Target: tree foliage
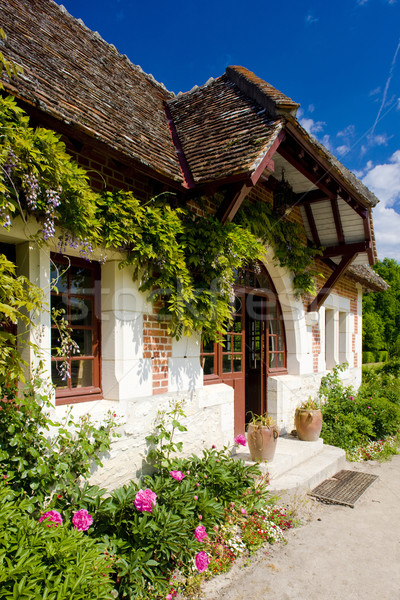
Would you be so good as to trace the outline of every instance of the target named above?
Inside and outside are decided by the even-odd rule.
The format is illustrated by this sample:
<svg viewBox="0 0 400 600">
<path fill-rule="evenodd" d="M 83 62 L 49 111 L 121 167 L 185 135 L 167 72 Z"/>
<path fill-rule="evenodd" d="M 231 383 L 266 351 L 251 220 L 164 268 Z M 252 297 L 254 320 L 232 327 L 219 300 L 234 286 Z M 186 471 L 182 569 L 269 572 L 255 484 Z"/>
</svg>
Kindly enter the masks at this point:
<svg viewBox="0 0 400 600">
<path fill-rule="evenodd" d="M 400 352 L 400 266 L 398 262 L 393 259 L 386 258 L 382 261 L 377 263 L 374 267 L 375 271 L 391 286 L 387 291 L 365 294 L 363 300 L 363 348 L 365 351 L 376 352 L 383 350 L 387 350 L 390 356 L 397 356 Z"/>
</svg>

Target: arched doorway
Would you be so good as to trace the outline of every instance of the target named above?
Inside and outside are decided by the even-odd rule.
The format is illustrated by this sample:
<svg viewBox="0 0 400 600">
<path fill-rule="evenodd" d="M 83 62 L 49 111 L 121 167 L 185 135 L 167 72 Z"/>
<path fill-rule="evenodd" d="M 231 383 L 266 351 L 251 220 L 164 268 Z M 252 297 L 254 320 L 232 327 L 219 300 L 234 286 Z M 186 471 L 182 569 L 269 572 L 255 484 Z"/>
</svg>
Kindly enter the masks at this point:
<svg viewBox="0 0 400 600">
<path fill-rule="evenodd" d="M 204 383 L 209 384 L 222 382 L 232 386 L 235 391 L 235 434 L 244 433 L 247 414 L 248 421 L 248 413 L 260 414 L 268 412 L 267 379 L 270 374 L 286 373 L 286 346 L 284 325 L 281 308 L 274 285 L 265 268 L 260 262 L 253 267 L 242 268 L 238 271 L 235 285 L 234 320 L 230 331 L 222 337 L 222 344 L 211 343 L 203 344 L 201 358 L 204 374 Z"/>
</svg>

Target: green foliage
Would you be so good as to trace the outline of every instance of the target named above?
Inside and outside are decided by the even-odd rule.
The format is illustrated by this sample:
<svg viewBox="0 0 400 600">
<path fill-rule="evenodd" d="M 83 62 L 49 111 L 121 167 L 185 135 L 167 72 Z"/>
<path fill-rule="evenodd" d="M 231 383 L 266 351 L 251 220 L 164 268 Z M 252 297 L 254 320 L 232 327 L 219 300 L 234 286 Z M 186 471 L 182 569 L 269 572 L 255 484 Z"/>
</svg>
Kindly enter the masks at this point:
<svg viewBox="0 0 400 600">
<path fill-rule="evenodd" d="M 385 349 L 391 357 L 398 356 L 400 351 L 400 266 L 398 262 L 393 259 L 386 258 L 374 266 L 374 270 L 390 285 L 389 289 L 383 292 L 368 293 L 363 296 L 363 349 L 366 351 L 378 352 Z"/>
<path fill-rule="evenodd" d="M 23 490 L 39 505 L 48 494 L 64 494 L 70 486 L 74 486 L 80 477 L 88 478 L 92 464 L 102 465 L 101 454 L 108 451 L 110 447 L 110 434 L 115 427 L 114 418 L 110 413 L 103 425 L 95 426 L 86 415 L 75 421 L 69 412 L 61 423 L 51 421 L 48 415 L 51 405 L 44 392 L 41 396 L 37 391 L 44 387 L 42 381 L 38 376 L 28 384 L 21 398 L 9 397 L 0 400 L 0 469 L 10 482 L 10 489 Z"/>
<path fill-rule="evenodd" d="M 369 370 L 367 380 L 361 387 L 357 395 L 351 387 L 345 387 L 339 378 L 339 373 L 343 366 L 336 368 L 321 380 L 320 397 L 322 401 L 323 425 L 321 435 L 326 443 L 341 447 L 348 451 L 358 446 L 367 444 L 371 440 L 377 440 L 397 434 L 400 429 L 400 407 L 386 398 L 386 389 L 381 379 L 378 383 L 376 372 Z"/>
<path fill-rule="evenodd" d="M 314 277 L 318 274 L 313 268 L 314 259 L 323 253 L 321 249 L 308 247 L 306 242 L 302 243 L 304 232 L 299 223 L 288 220 L 273 212 L 271 204 L 261 202 L 253 203 L 245 201 L 242 206 L 241 211 L 237 212 L 236 220 L 264 243 L 268 243 L 273 249 L 276 263 L 288 269 L 293 275 L 293 283 L 294 289 L 298 295 L 315 293 L 315 282 Z"/>
<path fill-rule="evenodd" d="M 363 351 L 362 356 L 363 365 L 364 364 L 373 363 L 377 362 L 375 358 L 375 353 L 370 351 Z"/>
<path fill-rule="evenodd" d="M 15 324 L 19 321 L 26 329 L 33 326 L 32 317 L 44 307 L 44 297 L 42 291 L 37 287 L 31 284 L 27 278 L 16 275 L 16 266 L 5 258 L 4 254 L 0 254 L 0 322 L 7 325 Z M 28 342 L 25 338 L 4 330 L 0 330 L 0 396 L 11 397 L 15 394 L 17 381 L 25 382 L 25 364 L 21 358 L 21 351 Z"/>
<path fill-rule="evenodd" d="M 12 492 L 3 479 L 0 483 L 0 597 L 5 600 L 32 600 L 40 599 L 53 600 L 104 600 L 113 598 L 113 583 L 110 578 L 113 566 L 109 556 L 104 555 L 104 545 L 88 537 L 85 533 L 75 530 L 66 522 L 57 526 L 47 526 L 46 522 L 40 522 L 31 516 L 33 508 L 32 502 L 27 498 Z"/>
</svg>

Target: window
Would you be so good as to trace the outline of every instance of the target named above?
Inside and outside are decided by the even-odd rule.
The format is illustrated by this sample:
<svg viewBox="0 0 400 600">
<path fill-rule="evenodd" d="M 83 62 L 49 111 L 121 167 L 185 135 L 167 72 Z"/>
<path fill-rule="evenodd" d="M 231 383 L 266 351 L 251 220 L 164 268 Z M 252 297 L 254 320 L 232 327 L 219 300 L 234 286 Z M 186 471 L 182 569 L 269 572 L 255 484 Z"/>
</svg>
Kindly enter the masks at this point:
<svg viewBox="0 0 400 600">
<path fill-rule="evenodd" d="M 223 345 L 209 342 L 202 345 L 201 362 L 206 383 L 221 381 L 230 377 L 237 378 L 245 369 L 245 361 L 249 369 L 259 368 L 261 360 L 267 373 L 281 373 L 286 372 L 286 350 L 284 324 L 280 306 L 274 286 L 268 274 L 262 265 L 256 265 L 254 269 L 249 268 L 241 269 L 237 273 L 235 289 L 234 319 L 231 330 L 222 338 Z"/>
<path fill-rule="evenodd" d="M 73 354 L 68 358 L 56 356 L 55 348 L 60 346 L 60 340 L 59 331 L 56 325 L 52 324 L 52 380 L 56 388 L 56 398 L 57 404 L 62 404 L 101 398 L 100 374 L 100 324 L 99 317 L 100 269 L 98 264 L 83 260 L 59 255 L 52 255 L 51 270 L 52 291 L 51 296 L 51 308 L 64 309 L 64 317 L 71 329 L 71 337 L 79 349 L 79 353 Z M 67 364 L 67 373 L 63 375 L 63 362 Z"/>
</svg>

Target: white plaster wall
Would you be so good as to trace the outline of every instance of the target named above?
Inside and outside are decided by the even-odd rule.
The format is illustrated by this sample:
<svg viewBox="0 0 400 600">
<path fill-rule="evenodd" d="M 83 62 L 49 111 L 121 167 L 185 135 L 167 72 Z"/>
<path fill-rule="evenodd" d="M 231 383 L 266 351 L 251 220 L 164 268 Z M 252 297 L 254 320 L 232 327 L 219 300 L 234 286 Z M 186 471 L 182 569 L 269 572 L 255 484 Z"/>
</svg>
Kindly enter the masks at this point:
<svg viewBox="0 0 400 600">
<path fill-rule="evenodd" d="M 110 490 L 122 485 L 132 479 L 136 480 L 144 473 L 152 471 L 146 460 L 148 448 L 145 438 L 154 428 L 158 410 L 168 410 L 170 402 L 174 400 L 185 400 L 183 408 L 186 418 L 180 422 L 188 428 L 186 433 L 177 432 L 175 440 L 183 442 L 183 455 L 188 456 L 193 453 L 200 454 L 204 448 L 210 448 L 214 443 L 218 448 L 233 444 L 234 426 L 233 419 L 234 409 L 233 388 L 224 384 L 218 384 L 211 386 L 206 386 L 191 393 L 173 393 L 135 398 L 123 403 L 102 401 L 83 403 L 72 406 L 73 415 L 78 417 L 87 413 L 100 424 L 109 409 L 114 413 L 121 424 L 118 429 L 121 437 L 113 440 L 110 453 L 103 457 L 103 467 L 94 469 L 90 479 L 91 483 Z M 54 416 L 59 419 L 67 413 L 68 407 L 59 406 L 54 409 Z"/>
</svg>

